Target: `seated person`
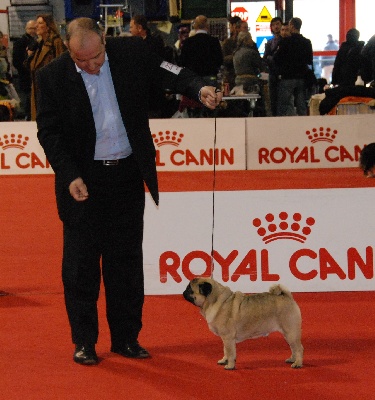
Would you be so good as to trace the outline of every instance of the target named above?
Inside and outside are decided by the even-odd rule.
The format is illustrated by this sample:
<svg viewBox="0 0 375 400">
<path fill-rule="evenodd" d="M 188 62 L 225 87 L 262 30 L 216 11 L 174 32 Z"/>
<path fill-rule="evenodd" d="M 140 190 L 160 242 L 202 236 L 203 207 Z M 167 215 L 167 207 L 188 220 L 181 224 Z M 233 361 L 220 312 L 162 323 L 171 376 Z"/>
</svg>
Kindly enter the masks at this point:
<svg viewBox="0 0 375 400">
<path fill-rule="evenodd" d="M 235 86 L 243 86 L 244 93 L 259 93 L 260 90 L 259 85 L 259 78 L 258 76 L 262 67 L 262 60 L 258 50 L 249 32 L 239 32 L 237 42 L 237 47 L 233 55 L 233 61 L 235 73 Z"/>
</svg>

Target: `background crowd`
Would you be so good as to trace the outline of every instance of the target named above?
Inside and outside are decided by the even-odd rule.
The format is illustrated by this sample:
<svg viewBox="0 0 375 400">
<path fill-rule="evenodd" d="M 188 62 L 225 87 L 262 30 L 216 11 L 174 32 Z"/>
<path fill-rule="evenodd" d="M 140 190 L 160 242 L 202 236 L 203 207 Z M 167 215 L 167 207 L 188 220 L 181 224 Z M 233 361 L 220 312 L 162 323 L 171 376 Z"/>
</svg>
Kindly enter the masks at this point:
<svg viewBox="0 0 375 400">
<path fill-rule="evenodd" d="M 221 41 L 215 36 L 210 34 L 209 20 L 203 15 L 197 16 L 192 23 L 178 25 L 175 35 L 177 39 L 173 46 L 166 43 L 160 31 L 152 31 L 146 17 L 142 15 L 134 15 L 130 21 L 129 32 L 121 35 L 141 36 L 149 48 L 167 61 L 190 69 L 203 78 L 208 84 L 216 86 L 226 94 L 242 95 L 251 93 L 259 95 L 253 116 L 278 116 L 307 115 L 309 100 L 312 94 L 320 92 L 329 85 L 343 87 L 354 86 L 360 75 L 362 84 L 371 84 L 375 79 L 375 34 L 366 44 L 360 40 L 360 32 L 354 28 L 347 32 L 346 41 L 339 45 L 329 33 L 324 50 L 337 52 L 337 56 L 321 56 L 319 64 L 313 62 L 312 42 L 301 34 L 302 20 L 295 17 L 286 22 L 279 17 L 272 18 L 270 26 L 273 37 L 267 41 L 262 56 L 253 39 L 247 23 L 236 16 L 228 18 L 229 28 L 228 37 Z M 2 44 L 0 48 L 0 120 L 16 119 L 35 120 L 36 114 L 35 95 L 36 91 L 35 72 L 65 51 L 67 51 L 52 15 L 43 14 L 26 23 L 24 35 L 13 43 L 12 53 Z M 220 107 L 214 111 L 205 108 L 202 104 L 188 98 L 170 93 L 168 89 L 164 94 L 152 89 L 150 96 L 150 118 L 188 117 L 240 117 L 249 115 L 250 104 L 247 100 L 223 101 Z M 107 35 L 117 35 L 115 31 L 108 30 Z M 2 35 L 0 31 L 0 45 Z"/>
</svg>

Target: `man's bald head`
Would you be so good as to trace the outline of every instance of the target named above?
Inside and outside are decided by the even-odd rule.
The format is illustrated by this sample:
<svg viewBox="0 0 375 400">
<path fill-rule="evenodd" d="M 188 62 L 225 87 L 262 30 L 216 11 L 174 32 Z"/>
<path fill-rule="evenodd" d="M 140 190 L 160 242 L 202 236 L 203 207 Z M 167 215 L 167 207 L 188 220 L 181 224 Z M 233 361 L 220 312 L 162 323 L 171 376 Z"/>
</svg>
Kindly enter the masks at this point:
<svg viewBox="0 0 375 400">
<path fill-rule="evenodd" d="M 196 17 L 194 23 L 194 29 L 197 30 L 201 29 L 204 30 L 208 30 L 209 26 L 207 17 L 203 15 L 200 15 Z"/>
<path fill-rule="evenodd" d="M 36 36 L 36 21 L 34 20 L 30 20 L 26 23 L 25 28 L 26 33 L 30 35 L 31 36 Z"/>
<path fill-rule="evenodd" d="M 96 23 L 95 21 L 89 18 L 78 18 L 69 23 L 67 31 L 66 44 L 71 57 L 78 67 L 89 74 L 98 74 L 102 65 L 105 61 L 105 46 L 104 33 Z"/>
<path fill-rule="evenodd" d="M 77 41 L 81 42 L 83 46 L 84 44 L 90 36 L 90 33 L 94 33 L 100 37 L 103 42 L 104 40 L 104 33 L 94 19 L 88 18 L 83 17 L 72 20 L 69 24 L 67 28 L 66 39 L 66 43 L 69 48 L 69 43 L 73 38 Z"/>
</svg>

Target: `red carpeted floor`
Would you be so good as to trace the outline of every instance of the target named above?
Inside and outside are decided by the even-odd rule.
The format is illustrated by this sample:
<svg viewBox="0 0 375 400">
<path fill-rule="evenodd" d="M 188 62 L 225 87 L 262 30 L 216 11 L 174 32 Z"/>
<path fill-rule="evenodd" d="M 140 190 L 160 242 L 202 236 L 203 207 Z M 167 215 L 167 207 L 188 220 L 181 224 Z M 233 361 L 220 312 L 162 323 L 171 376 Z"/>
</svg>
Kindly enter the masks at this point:
<svg viewBox="0 0 375 400">
<path fill-rule="evenodd" d="M 61 240 L 61 224 L 56 215 L 52 176 L 0 177 L 0 230 L 0 398 L 9 400 L 32 399 L 160 399 L 165 400 L 256 399 L 375 399 L 375 292 L 335 293 L 296 293 L 295 297 L 301 308 L 303 319 L 303 342 L 305 349 L 304 367 L 300 370 L 293 370 L 284 361 L 289 355 L 288 346 L 279 334 L 238 344 L 237 370 L 228 372 L 216 364 L 222 353 L 221 340 L 210 332 L 195 307 L 185 301 L 181 295 L 165 296 L 147 296 L 144 311 L 144 327 L 139 341 L 152 353 L 152 360 L 129 360 L 109 352 L 109 334 L 105 319 L 103 295 L 99 301 L 101 331 L 97 350 L 101 361 L 98 366 L 84 367 L 72 362 L 73 347 L 70 342 L 68 322 L 65 314 L 60 276 Z M 293 188 L 318 187 L 353 187 L 372 186 L 375 181 L 364 179 L 357 170 L 349 170 L 282 172 L 284 171 L 217 173 L 216 190 Z M 210 190 L 212 183 L 212 173 L 187 173 L 182 175 L 163 173 L 160 177 L 161 190 Z"/>
</svg>

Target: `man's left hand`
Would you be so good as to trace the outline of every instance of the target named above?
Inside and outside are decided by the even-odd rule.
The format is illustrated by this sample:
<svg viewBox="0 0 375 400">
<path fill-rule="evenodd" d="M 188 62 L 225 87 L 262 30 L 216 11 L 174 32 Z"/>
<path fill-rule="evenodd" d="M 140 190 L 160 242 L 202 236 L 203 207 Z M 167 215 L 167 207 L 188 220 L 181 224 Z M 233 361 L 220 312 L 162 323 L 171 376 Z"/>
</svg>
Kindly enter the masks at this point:
<svg viewBox="0 0 375 400">
<path fill-rule="evenodd" d="M 205 86 L 201 88 L 200 95 L 200 99 L 203 105 L 210 109 L 214 109 L 218 106 L 222 99 L 222 92 L 212 86 Z"/>
</svg>

